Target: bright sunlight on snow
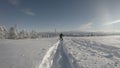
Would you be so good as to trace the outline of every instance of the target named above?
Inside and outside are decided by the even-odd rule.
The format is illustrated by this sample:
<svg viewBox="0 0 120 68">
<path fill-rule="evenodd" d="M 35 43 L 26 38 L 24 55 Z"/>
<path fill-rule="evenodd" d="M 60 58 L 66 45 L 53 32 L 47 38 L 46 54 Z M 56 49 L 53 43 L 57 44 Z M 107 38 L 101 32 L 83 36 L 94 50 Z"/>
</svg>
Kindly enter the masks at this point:
<svg viewBox="0 0 120 68">
<path fill-rule="evenodd" d="M 94 36 L 92 37 L 65 37 L 63 41 L 57 41 L 57 39 L 55 38 L 48 38 L 29 40 L 31 39 L 17 40 L 9 40 L 1 39 L 0 42 L 0 68 L 120 68 L 120 36 L 102 36 L 96 37 L 98 36 Z"/>
</svg>

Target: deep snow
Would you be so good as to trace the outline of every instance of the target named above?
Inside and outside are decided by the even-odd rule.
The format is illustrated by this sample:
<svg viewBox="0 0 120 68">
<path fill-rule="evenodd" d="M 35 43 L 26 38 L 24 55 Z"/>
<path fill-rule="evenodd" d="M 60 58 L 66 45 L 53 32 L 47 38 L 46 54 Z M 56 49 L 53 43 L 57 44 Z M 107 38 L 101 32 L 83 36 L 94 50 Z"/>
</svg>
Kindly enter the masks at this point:
<svg viewBox="0 0 120 68">
<path fill-rule="evenodd" d="M 55 39 L 48 39 L 30 40 L 0 40 L 0 68 L 120 68 L 120 36 L 103 36 L 99 37 L 95 36 L 97 37 L 68 37 L 64 38 L 64 41 L 58 41 L 54 38 Z M 53 43 L 58 42 L 55 44 Z"/>
<path fill-rule="evenodd" d="M 1 39 L 0 42 L 0 68 L 38 68 L 40 63 L 41 63 L 42 60 L 45 54 L 49 48 L 50 47 L 57 42 L 57 38 L 43 38 L 39 39 L 32 39 L 16 40 L 11 40 Z"/>
<path fill-rule="evenodd" d="M 66 51 L 66 47 L 65 49 L 63 42 L 64 44 L 64 41 L 58 41 L 55 45 L 50 48 L 44 57 L 42 63 L 41 63 L 39 68 L 80 68 L 78 64 L 77 65 L 76 61 L 73 60 L 75 60 L 72 56 L 71 54 Z"/>
<path fill-rule="evenodd" d="M 67 49 L 68 53 L 72 54 L 72 55 L 75 59 L 76 62 L 79 63 L 80 67 L 85 68 L 120 68 L 120 36 L 105 36 L 103 37 L 86 37 L 82 38 L 84 37 L 78 38 L 67 38 L 65 42 L 65 46 Z"/>
<path fill-rule="evenodd" d="M 107 37 L 103 36 L 105 37 L 86 37 L 82 38 L 84 37 L 76 38 L 65 38 L 64 41 L 60 41 L 52 47 L 50 49 L 45 56 L 43 60 L 43 63 L 41 63 L 39 68 L 120 68 L 120 50 L 119 45 L 120 45 L 118 40 L 119 40 L 120 37 L 118 36 L 105 36 Z M 118 44 L 117 46 L 111 45 L 115 43 Z M 103 43 L 103 40 L 106 40 L 106 42 L 104 41 Z M 113 40 L 115 41 L 110 41 Z M 46 57 L 47 55 L 47 59 Z"/>
</svg>

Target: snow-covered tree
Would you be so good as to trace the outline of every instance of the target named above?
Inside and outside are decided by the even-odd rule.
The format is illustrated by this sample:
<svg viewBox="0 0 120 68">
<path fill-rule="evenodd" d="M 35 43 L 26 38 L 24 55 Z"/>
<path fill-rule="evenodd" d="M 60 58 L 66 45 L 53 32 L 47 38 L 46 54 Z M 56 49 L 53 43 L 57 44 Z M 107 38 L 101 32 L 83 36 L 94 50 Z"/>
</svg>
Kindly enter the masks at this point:
<svg viewBox="0 0 120 68">
<path fill-rule="evenodd" d="M 37 38 L 39 37 L 37 32 L 36 31 L 32 31 L 30 34 L 30 35 L 32 39 Z"/>
<path fill-rule="evenodd" d="M 8 31 L 6 27 L 4 26 L 3 25 L 3 30 L 4 36 L 3 34 L 4 38 L 6 38 L 8 37 Z"/>
<path fill-rule="evenodd" d="M 7 38 L 12 39 L 17 39 L 18 37 L 18 35 L 16 27 L 11 27 L 9 30 L 9 37 Z"/>
<path fill-rule="evenodd" d="M 20 39 L 29 38 L 29 32 L 25 30 L 21 30 L 23 31 L 20 31 L 19 36 Z"/>
<path fill-rule="evenodd" d="M 0 39 L 3 39 L 4 37 L 4 33 L 3 28 L 4 27 L 0 26 Z"/>
</svg>

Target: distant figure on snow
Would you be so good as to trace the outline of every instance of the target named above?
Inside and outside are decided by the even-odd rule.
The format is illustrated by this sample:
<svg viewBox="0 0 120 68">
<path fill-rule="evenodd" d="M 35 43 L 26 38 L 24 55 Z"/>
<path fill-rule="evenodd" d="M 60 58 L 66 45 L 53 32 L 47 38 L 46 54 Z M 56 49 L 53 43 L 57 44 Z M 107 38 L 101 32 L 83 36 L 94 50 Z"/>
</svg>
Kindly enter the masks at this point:
<svg viewBox="0 0 120 68">
<path fill-rule="evenodd" d="M 59 38 L 62 42 L 63 38 L 63 36 L 62 32 L 59 36 Z"/>
</svg>

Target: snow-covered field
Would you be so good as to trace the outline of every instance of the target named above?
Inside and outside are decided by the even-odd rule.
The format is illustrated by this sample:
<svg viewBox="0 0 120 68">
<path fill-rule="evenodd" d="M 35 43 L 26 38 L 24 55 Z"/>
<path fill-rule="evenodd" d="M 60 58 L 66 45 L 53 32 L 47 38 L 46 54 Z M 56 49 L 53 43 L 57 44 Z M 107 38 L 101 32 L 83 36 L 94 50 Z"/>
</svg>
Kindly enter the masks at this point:
<svg viewBox="0 0 120 68">
<path fill-rule="evenodd" d="M 67 38 L 67 40 L 65 40 L 63 45 L 66 45 L 64 46 L 67 50 L 67 54 L 73 55 L 71 56 L 74 58 L 73 63 L 76 63 L 80 66 L 77 68 L 120 68 L 120 36 L 104 36 L 102 37 L 90 37 L 74 38 Z"/>
<path fill-rule="evenodd" d="M 94 36 L 96 37 L 65 37 L 63 41 L 57 41 L 57 39 L 55 38 L 44 39 L 34 40 L 0 40 L 0 68 L 120 68 L 120 36 L 98 36 L 100 37 Z"/>
<path fill-rule="evenodd" d="M 50 47 L 58 41 L 56 39 L 58 38 L 43 38 L 41 39 L 35 39 L 31 40 L 33 39 L 18 40 L 7 40 L 3 39 L 5 40 L 0 40 L 0 68 L 38 68 L 39 64 L 41 63 L 42 59 L 49 48 Z"/>
<path fill-rule="evenodd" d="M 99 37 L 78 37 L 64 38 L 64 41 L 58 41 L 58 43 L 51 47 L 48 51 L 39 67 L 40 68 L 120 68 L 120 36 L 103 36 Z"/>
</svg>

